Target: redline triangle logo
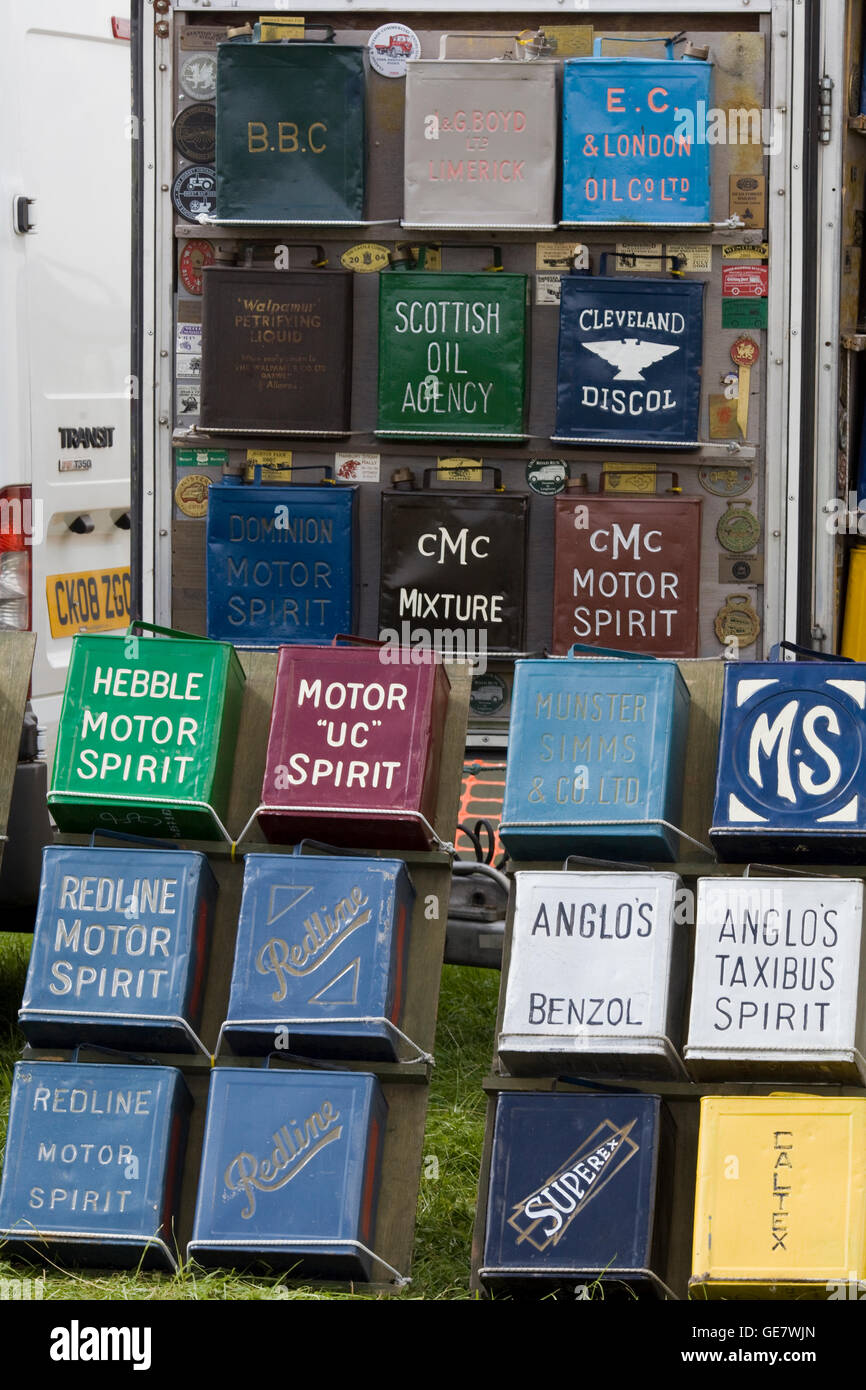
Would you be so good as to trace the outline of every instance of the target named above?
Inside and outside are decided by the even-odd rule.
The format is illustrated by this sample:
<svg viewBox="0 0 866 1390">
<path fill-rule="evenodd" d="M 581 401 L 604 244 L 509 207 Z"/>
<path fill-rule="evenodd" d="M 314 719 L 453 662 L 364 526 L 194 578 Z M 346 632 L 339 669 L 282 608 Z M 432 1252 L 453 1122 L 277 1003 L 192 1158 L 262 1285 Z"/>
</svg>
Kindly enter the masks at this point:
<svg viewBox="0 0 866 1390">
<path fill-rule="evenodd" d="M 361 957 L 358 956 L 338 974 L 309 999 L 310 1004 L 319 1003 L 325 1005 L 355 1005 L 357 1002 Z M 342 982 L 342 989 L 337 988 Z"/>
<path fill-rule="evenodd" d="M 271 888 L 268 906 L 268 913 L 265 925 L 271 925 L 297 905 L 303 898 L 313 891 L 313 885 L 302 886 L 294 884 L 274 884 Z"/>
<path fill-rule="evenodd" d="M 573 1221 L 584 1208 L 639 1150 L 639 1145 L 628 1136 L 637 1122 L 637 1118 L 621 1128 L 609 1120 L 604 1120 L 551 1177 L 516 1205 L 508 1221 L 517 1233 L 517 1244 L 527 1241 L 540 1252 L 559 1242 Z"/>
</svg>

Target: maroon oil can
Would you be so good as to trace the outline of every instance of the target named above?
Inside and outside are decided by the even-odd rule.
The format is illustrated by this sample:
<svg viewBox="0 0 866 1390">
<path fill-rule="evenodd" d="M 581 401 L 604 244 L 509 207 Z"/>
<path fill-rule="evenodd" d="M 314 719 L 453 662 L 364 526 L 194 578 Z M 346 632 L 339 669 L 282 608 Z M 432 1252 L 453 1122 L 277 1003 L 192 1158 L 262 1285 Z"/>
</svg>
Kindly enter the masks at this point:
<svg viewBox="0 0 866 1390">
<path fill-rule="evenodd" d="M 575 642 L 664 657 L 696 657 L 699 622 L 701 499 L 693 498 L 562 497 L 555 498 L 555 534 L 553 616 L 553 651 L 565 654 Z"/>
<path fill-rule="evenodd" d="M 292 844 L 307 836 L 343 846 L 402 849 L 428 849 L 437 842 L 433 827 L 438 789 L 439 763 L 450 685 L 444 668 L 430 649 L 323 647 L 280 648 L 259 821 L 269 841 Z"/>
</svg>

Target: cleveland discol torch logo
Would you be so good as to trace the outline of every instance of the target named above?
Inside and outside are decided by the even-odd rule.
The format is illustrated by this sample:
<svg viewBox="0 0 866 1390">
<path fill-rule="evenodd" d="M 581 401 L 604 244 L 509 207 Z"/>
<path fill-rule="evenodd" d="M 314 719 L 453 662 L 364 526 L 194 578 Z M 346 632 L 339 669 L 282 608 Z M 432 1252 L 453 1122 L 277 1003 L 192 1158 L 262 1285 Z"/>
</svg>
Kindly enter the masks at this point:
<svg viewBox="0 0 866 1390">
<path fill-rule="evenodd" d="M 629 1136 L 638 1119 L 621 1128 L 606 1118 L 542 1185 L 516 1204 L 508 1222 L 517 1233 L 517 1245 L 526 1241 L 540 1252 L 558 1244 L 572 1223 L 588 1204 L 621 1170 L 639 1150 L 640 1145 Z"/>
</svg>

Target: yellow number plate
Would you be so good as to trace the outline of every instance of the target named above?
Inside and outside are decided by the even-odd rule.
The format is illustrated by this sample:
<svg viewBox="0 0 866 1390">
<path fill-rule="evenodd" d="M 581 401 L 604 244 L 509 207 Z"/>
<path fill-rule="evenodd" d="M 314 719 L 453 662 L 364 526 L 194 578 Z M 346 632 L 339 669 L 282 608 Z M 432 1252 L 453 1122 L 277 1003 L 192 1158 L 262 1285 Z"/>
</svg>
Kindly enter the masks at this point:
<svg viewBox="0 0 866 1390">
<path fill-rule="evenodd" d="M 46 578 L 46 592 L 50 629 L 53 637 L 69 636 L 84 631 L 109 631 L 124 627 L 130 622 L 130 572 L 127 567 L 100 571 L 56 575 Z"/>
</svg>

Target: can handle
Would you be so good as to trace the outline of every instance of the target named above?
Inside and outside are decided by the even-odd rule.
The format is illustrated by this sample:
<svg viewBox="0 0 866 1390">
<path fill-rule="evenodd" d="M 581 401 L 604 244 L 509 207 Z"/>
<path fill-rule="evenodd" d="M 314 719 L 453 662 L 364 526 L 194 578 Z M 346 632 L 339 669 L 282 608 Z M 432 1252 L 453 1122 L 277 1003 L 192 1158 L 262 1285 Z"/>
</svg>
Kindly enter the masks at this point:
<svg viewBox="0 0 866 1390">
<path fill-rule="evenodd" d="M 354 634 L 336 633 L 332 639 L 331 643 L 331 647 L 337 647 L 340 643 L 344 643 L 381 648 L 388 644 L 383 640 L 363 637 Z"/>
<path fill-rule="evenodd" d="M 310 838 L 304 838 L 295 845 L 292 850 L 292 856 L 304 855 L 306 847 L 320 852 L 324 855 L 349 856 L 364 858 L 369 857 L 367 851 L 336 846 Z"/>
<path fill-rule="evenodd" d="M 669 273 L 675 276 L 681 276 L 687 264 L 686 258 L 682 255 L 665 253 L 657 255 L 638 252 L 632 258 L 659 262 L 659 270 L 664 273 L 666 269 L 666 263 L 670 261 L 670 269 Z M 608 261 L 612 255 L 617 261 L 626 259 L 629 253 L 609 252 L 605 251 L 600 254 L 600 273 L 603 277 L 608 274 Z M 572 268 L 569 274 L 584 274 L 586 273 Z"/>
<path fill-rule="evenodd" d="M 598 647 L 593 647 L 586 644 L 575 643 L 570 647 L 568 656 L 573 657 L 578 653 L 585 653 L 590 655 L 620 658 L 630 660 L 658 660 L 655 656 L 645 654 Z"/>
<path fill-rule="evenodd" d="M 492 263 L 481 267 L 482 273 L 504 271 L 502 245 L 494 244 L 489 247 L 492 257 Z M 449 242 L 448 246 L 456 249 L 471 250 L 481 250 L 486 252 L 489 248 L 480 243 L 467 243 Z"/>
<path fill-rule="evenodd" d="M 316 463 L 303 465 L 291 463 L 292 475 L 291 481 L 277 484 L 281 487 L 286 486 L 290 487 L 294 485 L 294 472 L 322 470 L 323 476 L 320 482 L 324 484 L 336 485 L 333 465 Z M 269 486 L 262 482 L 262 464 L 254 464 L 253 469 L 253 478 L 250 486 Z"/>
<path fill-rule="evenodd" d="M 417 249 L 417 256 L 410 242 L 399 242 L 395 244 L 394 250 L 388 252 L 389 270 L 400 273 L 423 270 L 426 264 L 427 244 L 420 244 Z"/>
<path fill-rule="evenodd" d="M 336 29 L 330 24 L 303 25 L 303 38 L 284 38 L 262 41 L 260 37 L 260 23 L 254 32 L 256 35 L 255 42 L 263 46 L 270 46 L 305 43 L 331 43 L 335 41 Z M 310 32 L 322 32 L 325 37 L 318 39 L 309 38 Z"/>
<path fill-rule="evenodd" d="M 409 242 L 396 243 L 394 251 L 389 253 L 389 268 L 390 272 L 409 273 L 423 271 L 426 264 L 427 243 L 419 245 L 417 259 L 413 254 Z M 489 248 L 493 258 L 490 264 L 481 267 L 482 273 L 504 271 L 501 245 L 493 245 Z M 488 248 L 480 243 L 468 243 L 448 242 L 449 248 L 465 250 L 481 250 L 486 252 Z"/>
<path fill-rule="evenodd" d="M 564 859 L 562 868 L 565 873 L 571 871 L 569 866 L 575 863 L 581 867 L 574 872 L 585 872 L 588 865 L 595 869 L 609 869 L 619 871 L 652 871 L 652 866 L 646 863 L 625 861 L 616 861 L 590 856 L 584 856 L 577 854 L 573 854 Z"/>
<path fill-rule="evenodd" d="M 593 57 L 602 57 L 602 46 L 605 41 L 658 43 L 663 42 L 665 46 L 667 60 L 674 60 L 673 48 L 674 44 L 687 38 L 684 30 L 664 38 L 660 36 L 625 36 L 616 34 L 595 36 L 593 42 Z"/>
<path fill-rule="evenodd" d="M 322 243 L 305 242 L 299 241 L 282 243 L 289 252 L 298 249 L 312 249 L 314 254 L 313 259 L 309 262 L 312 268 L 323 268 L 328 266 L 329 259 Z M 256 243 L 249 243 L 244 246 L 245 255 L 248 251 L 250 255 L 247 265 L 252 266 Z"/>
<path fill-rule="evenodd" d="M 284 41 L 291 43 L 305 42 L 318 43 L 330 43 L 335 41 L 336 33 L 335 27 L 329 24 L 308 25 L 304 25 L 304 36 L 303 40 L 296 40 L 290 39 Z M 324 38 L 318 39 L 312 39 L 308 37 L 310 33 L 315 31 L 324 34 Z"/>
<path fill-rule="evenodd" d="M 482 464 L 473 464 L 472 467 L 482 472 L 489 472 L 493 474 L 492 483 L 494 492 L 502 492 L 506 490 L 502 483 L 501 468 L 492 465 Z M 423 472 L 423 488 L 432 490 L 430 486 L 430 480 L 435 474 L 436 481 L 448 482 L 447 477 L 439 478 L 438 469 L 426 468 Z M 460 470 L 456 467 L 450 471 L 456 472 Z"/>
<path fill-rule="evenodd" d="M 95 847 L 95 840 L 98 835 L 105 838 L 145 845 L 150 848 L 157 848 L 163 850 L 178 850 L 182 847 L 176 842 L 163 841 L 140 835 L 119 831 L 97 828 L 92 832 L 89 845 L 91 849 Z"/>
<path fill-rule="evenodd" d="M 144 1065 L 160 1065 L 159 1059 L 123 1049 L 115 1048 L 105 1044 L 100 1044 L 93 1042 L 83 1042 L 75 1045 L 72 1049 L 71 1062 L 78 1063 L 79 1057 L 82 1050 L 96 1052 L 100 1054 L 123 1058 Z"/>
<path fill-rule="evenodd" d="M 275 1059 L 286 1062 L 293 1062 L 302 1061 L 305 1070 L 351 1071 L 351 1066 L 343 1066 L 331 1059 L 315 1059 L 299 1053 L 273 1049 L 261 1059 L 261 1070 L 270 1070 L 271 1059 Z"/>
<path fill-rule="evenodd" d="M 513 47 L 512 59 L 520 60 L 519 46 L 520 42 L 519 35 L 511 31 L 453 31 L 440 34 L 438 60 L 441 61 L 447 58 L 447 47 L 449 39 L 458 38 L 464 39 L 473 38 L 494 40 L 499 39 L 507 39 L 511 40 Z M 502 61 L 503 57 L 498 58 L 481 59 L 477 61 L 489 61 L 493 62 Z"/>
<path fill-rule="evenodd" d="M 133 635 L 136 628 L 150 633 L 177 639 L 208 642 L 210 639 L 200 634 L 193 634 L 183 631 L 157 625 L 138 619 L 133 619 L 129 626 L 126 635 Z"/>
<path fill-rule="evenodd" d="M 767 658 L 768 662 L 778 662 L 782 660 L 780 653 L 784 650 L 793 652 L 802 657 L 828 663 L 851 663 L 855 659 L 839 654 L 821 652 L 786 640 L 782 640 L 771 647 Z"/>
</svg>

